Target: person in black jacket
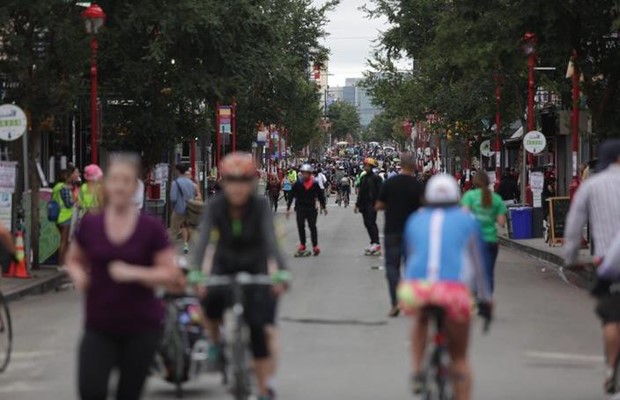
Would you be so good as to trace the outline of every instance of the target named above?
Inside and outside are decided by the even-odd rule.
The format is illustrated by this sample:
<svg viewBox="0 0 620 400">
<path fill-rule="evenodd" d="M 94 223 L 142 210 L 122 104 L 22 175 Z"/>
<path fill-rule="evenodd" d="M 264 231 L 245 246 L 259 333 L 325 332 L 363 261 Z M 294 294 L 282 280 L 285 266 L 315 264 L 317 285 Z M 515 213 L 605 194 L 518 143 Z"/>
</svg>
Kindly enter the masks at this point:
<svg viewBox="0 0 620 400">
<path fill-rule="evenodd" d="M 377 212 L 375 208 L 375 204 L 379 197 L 382 185 L 382 179 L 372 171 L 377 167 L 377 161 L 372 158 L 365 158 L 364 165 L 365 175 L 361 178 L 360 187 L 354 211 L 355 213 L 360 212 L 363 217 L 364 224 L 368 232 L 370 239 L 370 246 L 365 249 L 365 255 L 381 255 L 381 248 L 379 240 L 379 230 L 377 224 Z"/>
<path fill-rule="evenodd" d="M 513 204 L 519 200 L 520 192 L 519 187 L 517 181 L 508 168 L 507 168 L 502 176 L 497 192 L 502 198 L 506 202 L 512 202 Z"/>
<path fill-rule="evenodd" d="M 303 164 L 299 170 L 302 175 L 302 179 L 298 179 L 293 186 L 287 202 L 287 219 L 290 215 L 290 209 L 294 199 L 295 205 L 296 217 L 300 242 L 297 255 L 306 255 L 306 242 L 305 221 L 307 220 L 311 235 L 314 255 L 318 255 L 320 251 L 318 244 L 318 233 L 316 225 L 318 214 L 316 206 L 317 199 L 319 201 L 321 210 L 327 216 L 326 202 L 324 192 L 314 178 L 312 174 L 313 170 L 312 166 L 308 164 Z"/>
</svg>

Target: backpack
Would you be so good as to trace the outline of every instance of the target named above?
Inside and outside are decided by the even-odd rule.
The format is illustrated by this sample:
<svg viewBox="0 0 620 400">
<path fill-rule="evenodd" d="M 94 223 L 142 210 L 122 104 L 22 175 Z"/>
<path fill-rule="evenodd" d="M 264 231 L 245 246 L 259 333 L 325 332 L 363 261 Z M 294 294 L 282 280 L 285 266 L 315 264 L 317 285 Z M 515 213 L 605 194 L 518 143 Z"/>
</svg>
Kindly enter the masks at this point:
<svg viewBox="0 0 620 400">
<path fill-rule="evenodd" d="M 60 214 L 60 208 L 61 210 L 60 204 L 55 200 L 53 199 L 48 201 L 47 208 L 47 215 L 48 221 L 53 222 L 57 222 Z"/>
</svg>

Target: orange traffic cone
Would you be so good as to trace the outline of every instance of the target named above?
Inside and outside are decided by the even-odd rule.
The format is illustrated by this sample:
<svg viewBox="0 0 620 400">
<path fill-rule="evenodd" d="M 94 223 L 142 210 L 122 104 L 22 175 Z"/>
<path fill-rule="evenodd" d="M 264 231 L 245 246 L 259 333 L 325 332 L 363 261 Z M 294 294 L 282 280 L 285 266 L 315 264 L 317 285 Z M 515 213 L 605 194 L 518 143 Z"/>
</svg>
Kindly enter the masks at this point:
<svg viewBox="0 0 620 400">
<path fill-rule="evenodd" d="M 27 270 L 27 268 L 24 247 L 23 231 L 18 231 L 16 234 L 16 259 L 20 261 L 17 262 L 12 259 L 9 271 L 10 277 L 16 278 L 27 279 L 33 278 L 32 277 Z"/>
</svg>

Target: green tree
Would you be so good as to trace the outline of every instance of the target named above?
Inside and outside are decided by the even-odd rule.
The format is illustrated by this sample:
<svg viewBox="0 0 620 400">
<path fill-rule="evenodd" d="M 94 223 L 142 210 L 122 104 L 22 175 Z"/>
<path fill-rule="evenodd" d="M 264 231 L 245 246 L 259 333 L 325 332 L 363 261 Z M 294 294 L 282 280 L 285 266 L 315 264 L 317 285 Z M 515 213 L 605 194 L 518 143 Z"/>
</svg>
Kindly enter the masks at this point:
<svg viewBox="0 0 620 400">
<path fill-rule="evenodd" d="M 520 39 L 526 31 L 535 32 L 539 38 L 537 53 L 539 65 L 556 67 L 556 72 L 537 74 L 537 84 L 562 94 L 563 107 L 571 106 L 570 81 L 563 76 L 566 66 L 574 48 L 579 55 L 578 64 L 584 75 L 582 89 L 587 97 L 588 109 L 592 112 L 594 132 L 601 136 L 620 135 L 617 110 L 620 106 L 618 99 L 619 81 L 620 43 L 613 24 L 618 18 L 618 8 L 613 0 L 598 0 L 593 3 L 582 0 L 533 2 L 525 0 L 506 1 L 484 0 L 464 0 L 457 2 L 446 0 L 375 0 L 373 9 L 368 10 L 370 16 L 387 16 L 391 25 L 382 36 L 380 45 L 371 64 L 384 74 L 369 76 L 366 82 L 377 102 L 394 114 L 420 119 L 430 112 L 437 113 L 443 120 L 436 128 L 444 131 L 458 121 L 470 135 L 483 133 L 490 124 L 481 124 L 495 112 L 495 77 L 499 76 L 503 87 L 501 111 L 506 121 L 522 118 L 527 88 L 526 58 L 520 50 Z M 405 74 L 396 70 L 393 62 L 400 59 L 415 59 L 416 69 Z"/>
<path fill-rule="evenodd" d="M 349 103 L 342 101 L 337 101 L 329 106 L 327 113 L 327 116 L 329 120 L 330 126 L 329 130 L 333 139 L 346 139 L 348 135 L 355 137 L 359 137 L 359 133 L 361 126 L 359 116 L 355 107 Z"/>
</svg>

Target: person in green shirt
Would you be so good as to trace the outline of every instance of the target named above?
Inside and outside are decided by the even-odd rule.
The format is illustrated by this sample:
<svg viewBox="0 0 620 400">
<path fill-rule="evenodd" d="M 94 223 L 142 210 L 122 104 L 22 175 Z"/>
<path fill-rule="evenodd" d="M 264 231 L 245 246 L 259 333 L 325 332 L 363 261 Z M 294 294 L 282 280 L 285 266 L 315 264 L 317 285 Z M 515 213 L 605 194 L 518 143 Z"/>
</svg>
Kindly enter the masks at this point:
<svg viewBox="0 0 620 400">
<path fill-rule="evenodd" d="M 487 275 L 491 291 L 494 291 L 494 271 L 498 253 L 498 249 L 497 224 L 504 227 L 506 223 L 506 217 L 507 209 L 501 197 L 490 190 L 490 183 L 489 178 L 485 171 L 478 171 L 473 179 L 473 183 L 475 188 L 465 193 L 461 201 L 462 206 L 471 211 L 480 224 L 484 241 L 487 249 L 486 253 L 487 261 Z"/>
</svg>

